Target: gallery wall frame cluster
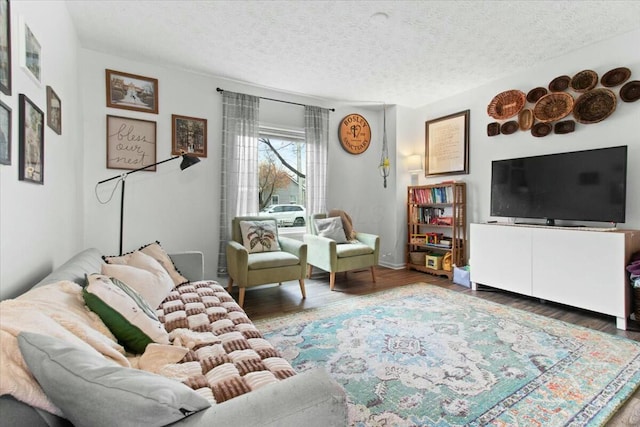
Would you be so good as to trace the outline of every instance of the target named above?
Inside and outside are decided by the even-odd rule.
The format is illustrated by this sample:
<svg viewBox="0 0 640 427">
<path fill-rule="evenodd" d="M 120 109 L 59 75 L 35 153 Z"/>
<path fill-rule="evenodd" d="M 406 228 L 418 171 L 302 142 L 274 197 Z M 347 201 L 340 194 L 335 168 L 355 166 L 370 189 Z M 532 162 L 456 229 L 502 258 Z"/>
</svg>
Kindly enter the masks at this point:
<svg viewBox="0 0 640 427">
<path fill-rule="evenodd" d="M 45 112 L 31 99 L 25 93 L 18 93 L 18 180 L 44 185 L 44 162 Z M 18 47 L 20 68 L 33 83 L 37 90 L 42 88 L 44 77 L 42 66 L 43 47 L 39 39 L 23 16 L 18 16 Z M 13 78 L 12 74 L 11 5 L 10 0 L 0 0 L 0 93 L 11 97 Z M 0 165 L 12 165 L 12 139 L 14 133 L 12 127 L 12 109 L 7 102 L 0 101 Z M 62 102 L 52 87 L 46 85 L 46 123 L 57 135 L 62 135 Z"/>
<path fill-rule="evenodd" d="M 629 80 L 632 74 L 630 69 L 622 66 L 611 69 L 599 77 L 596 71 L 588 69 L 577 72 L 573 76 L 561 75 L 551 80 L 548 85 L 535 87 L 526 93 L 518 89 L 506 90 L 496 95 L 487 106 L 487 114 L 496 121 L 487 124 L 487 133 L 489 137 L 514 134 L 518 131 L 529 131 L 533 137 L 544 137 L 552 133 L 559 134 L 567 134 L 573 132 L 577 126 L 597 123 L 606 119 L 615 112 L 619 99 L 624 103 L 631 103 L 640 99 L 640 80 Z"/>
<path fill-rule="evenodd" d="M 157 151 L 157 121 L 106 114 L 106 168 L 111 169 L 133 170 L 156 163 Z M 159 114 L 159 83 L 158 79 L 116 70 L 105 69 L 106 107 L 152 114 Z M 172 140 L 171 155 L 178 155 L 189 153 L 198 157 L 207 157 L 207 119 L 172 114 Z M 143 169 L 147 171 L 156 171 L 155 166 Z"/>
</svg>

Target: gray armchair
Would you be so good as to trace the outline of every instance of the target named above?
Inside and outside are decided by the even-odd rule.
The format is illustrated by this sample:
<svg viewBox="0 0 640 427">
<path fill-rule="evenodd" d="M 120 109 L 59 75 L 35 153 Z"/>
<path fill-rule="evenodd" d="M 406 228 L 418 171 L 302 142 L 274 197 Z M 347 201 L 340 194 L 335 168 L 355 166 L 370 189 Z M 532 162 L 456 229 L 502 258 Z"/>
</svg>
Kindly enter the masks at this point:
<svg viewBox="0 0 640 427">
<path fill-rule="evenodd" d="M 246 288 L 272 283 L 278 283 L 291 280 L 298 280 L 302 296 L 306 298 L 304 281 L 307 263 L 307 245 L 301 241 L 277 235 L 277 226 L 275 218 L 260 216 L 249 216 L 245 217 L 237 217 L 232 220 L 232 240 L 228 242 L 226 250 L 229 279 L 227 290 L 231 292 L 234 282 L 239 288 L 239 306 L 243 306 Z M 275 227 L 277 240 L 282 250 L 276 251 L 251 253 L 244 247 L 240 221 L 272 221 Z"/>
<path fill-rule="evenodd" d="M 317 267 L 330 273 L 330 290 L 334 290 L 336 272 L 344 272 L 357 269 L 370 268 L 372 280 L 375 284 L 375 271 L 374 267 L 378 264 L 380 247 L 380 238 L 376 235 L 358 232 L 356 234 L 357 243 L 350 243 L 338 244 L 333 240 L 325 237 L 319 236 L 315 224 L 316 219 L 328 218 L 326 214 L 316 214 L 311 216 L 308 222 L 308 229 L 310 233 L 304 235 L 304 241 L 308 246 L 308 272 L 307 277 L 311 276 L 313 267 Z"/>
</svg>

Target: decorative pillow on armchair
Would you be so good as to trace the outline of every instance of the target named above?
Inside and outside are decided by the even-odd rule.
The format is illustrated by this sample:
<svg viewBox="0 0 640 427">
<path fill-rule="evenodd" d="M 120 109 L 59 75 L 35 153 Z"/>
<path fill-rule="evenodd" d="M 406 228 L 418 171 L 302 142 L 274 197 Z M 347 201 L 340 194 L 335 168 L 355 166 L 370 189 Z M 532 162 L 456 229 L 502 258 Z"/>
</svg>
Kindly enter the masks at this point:
<svg viewBox="0 0 640 427">
<path fill-rule="evenodd" d="M 240 221 L 240 225 L 243 242 L 244 247 L 251 253 L 262 252 L 279 251 L 280 249 L 279 243 L 277 237 L 277 227 L 275 221 Z"/>
<path fill-rule="evenodd" d="M 142 354 L 149 343 L 156 342 L 162 344 L 169 344 L 168 334 L 152 308 L 148 304 L 137 292 L 119 280 L 102 275 L 93 274 L 86 277 L 86 285 L 83 290 L 83 297 L 87 306 L 97 314 L 117 339 L 127 350 L 136 354 Z"/>
<path fill-rule="evenodd" d="M 346 237 L 341 218 L 339 217 L 329 217 L 331 218 L 319 219 L 315 219 L 315 226 L 319 236 L 328 238 L 333 240 L 337 243 L 347 243 L 348 241 Z"/>
</svg>

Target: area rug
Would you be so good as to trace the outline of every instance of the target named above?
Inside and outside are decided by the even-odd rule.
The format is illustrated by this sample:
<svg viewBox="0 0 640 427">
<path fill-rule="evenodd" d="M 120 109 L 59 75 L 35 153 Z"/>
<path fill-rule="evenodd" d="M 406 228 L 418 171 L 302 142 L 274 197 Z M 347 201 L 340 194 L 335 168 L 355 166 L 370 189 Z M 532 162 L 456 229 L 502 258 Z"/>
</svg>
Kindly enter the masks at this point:
<svg viewBox="0 0 640 427">
<path fill-rule="evenodd" d="M 350 426 L 594 426 L 603 425 L 634 391 L 640 383 L 640 343 L 541 316 L 435 286 L 422 283 L 400 287 L 293 314 L 253 321 L 263 334 L 299 372 L 322 366 L 347 392 Z"/>
</svg>

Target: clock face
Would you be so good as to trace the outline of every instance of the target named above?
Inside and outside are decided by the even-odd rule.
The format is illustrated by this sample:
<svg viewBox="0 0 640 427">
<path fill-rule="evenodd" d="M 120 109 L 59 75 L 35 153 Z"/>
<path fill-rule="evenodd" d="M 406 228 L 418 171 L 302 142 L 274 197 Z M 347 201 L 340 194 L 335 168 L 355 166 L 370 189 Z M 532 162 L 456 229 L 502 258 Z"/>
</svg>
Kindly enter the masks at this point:
<svg viewBox="0 0 640 427">
<path fill-rule="evenodd" d="M 367 121 L 364 117 L 358 114 L 350 114 L 345 117 L 342 120 L 339 127 L 339 137 L 342 147 L 348 152 L 352 154 L 360 154 L 366 151 L 370 144 L 371 140 L 371 130 Z"/>
</svg>

